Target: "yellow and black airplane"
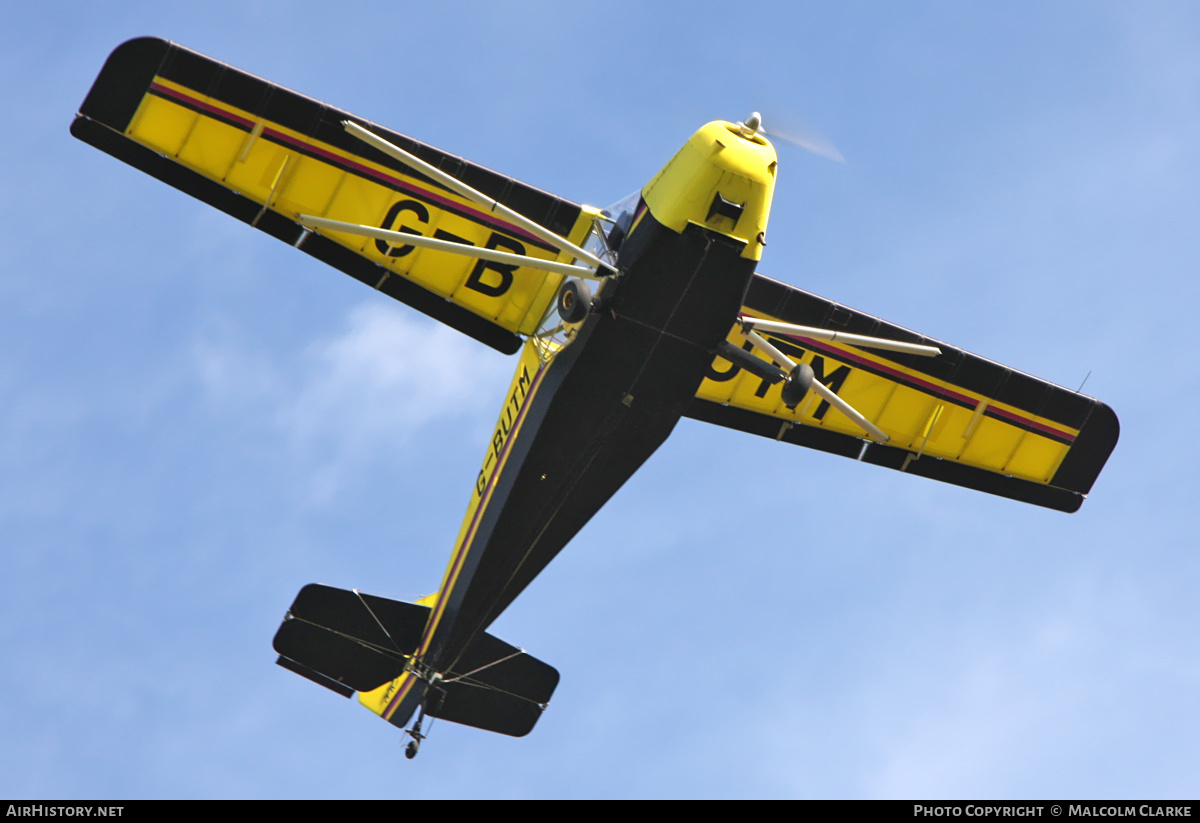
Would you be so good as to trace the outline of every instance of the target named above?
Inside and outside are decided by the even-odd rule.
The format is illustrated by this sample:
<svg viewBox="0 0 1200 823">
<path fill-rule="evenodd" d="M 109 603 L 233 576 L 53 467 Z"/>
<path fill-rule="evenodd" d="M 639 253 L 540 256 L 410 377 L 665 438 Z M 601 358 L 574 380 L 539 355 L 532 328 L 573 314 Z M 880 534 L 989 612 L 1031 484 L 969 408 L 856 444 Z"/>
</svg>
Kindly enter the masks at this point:
<svg viewBox="0 0 1200 823">
<path fill-rule="evenodd" d="M 1118 440 L 1117 416 L 1100 402 L 758 274 L 778 162 L 756 114 L 739 123 L 719 121 L 701 127 L 642 190 L 605 210 L 569 202 L 158 38 L 127 41 L 111 54 L 72 125 L 74 136 L 495 349 L 519 359 L 439 590 L 414 604 L 316 585 L 301 590 L 274 640 L 279 664 L 362 704 L 402 729 L 416 713 L 407 754 L 416 755 L 425 714 L 519 737 L 531 731 L 558 683 L 556 670 L 485 630 L 666 438 L 684 416 L 1069 513 L 1078 509 Z"/>
</svg>

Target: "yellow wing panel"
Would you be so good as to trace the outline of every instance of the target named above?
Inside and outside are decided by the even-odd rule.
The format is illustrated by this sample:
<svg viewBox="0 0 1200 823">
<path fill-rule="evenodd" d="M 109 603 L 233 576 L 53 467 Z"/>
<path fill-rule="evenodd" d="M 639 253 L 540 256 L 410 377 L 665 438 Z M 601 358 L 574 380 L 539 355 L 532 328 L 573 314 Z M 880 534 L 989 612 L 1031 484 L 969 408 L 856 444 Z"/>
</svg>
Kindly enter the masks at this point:
<svg viewBox="0 0 1200 823">
<path fill-rule="evenodd" d="M 529 268 L 488 262 L 468 256 L 386 243 L 345 232 L 306 233 L 296 219 L 301 214 L 428 236 L 543 259 L 566 259 L 541 239 L 422 176 L 346 133 L 340 124 L 349 118 L 560 235 L 581 244 L 596 212 L 545 193 L 165 41 L 145 37 L 122 45 L 111 55 L 72 128 L 76 136 L 328 262 L 372 286 L 504 351 L 516 351 L 520 335 L 535 331 L 563 276 Z"/>
<path fill-rule="evenodd" d="M 952 460 L 1041 483 L 1049 483 L 1079 431 L 940 380 L 936 380 L 887 361 L 869 350 L 764 332 L 765 338 L 795 361 L 811 365 L 818 379 L 892 438 L 889 444 L 917 454 Z M 862 428 L 811 392 L 795 410 L 788 409 L 781 399 L 782 382 L 772 385 L 740 369 L 729 380 L 704 379 L 697 398 L 777 418 L 782 423 L 816 427 L 858 438 L 865 436 Z M 712 371 L 725 376 L 734 366 L 718 356 Z M 746 342 L 736 326 L 727 339 L 736 346 Z M 981 418 L 976 420 L 975 411 L 985 403 Z"/>
<path fill-rule="evenodd" d="M 818 379 L 890 437 L 888 444 L 869 441 L 859 426 L 811 391 L 793 411 L 781 401 L 782 383 L 772 384 L 717 356 L 687 416 L 1070 512 L 1078 508 L 1114 446 L 1119 432 L 1116 418 L 1108 407 L 1089 398 L 756 274 L 744 305 L 745 315 L 807 326 L 940 346 L 943 354 L 936 358 L 900 355 L 782 334 L 760 333 L 794 361 L 809 364 Z M 749 345 L 736 323 L 728 337 L 729 342 L 766 359 Z"/>
<path fill-rule="evenodd" d="M 257 203 L 293 219 L 302 214 L 403 231 L 553 260 L 561 255 L 520 228 L 491 217 L 465 198 L 409 174 L 401 173 L 271 121 L 265 120 L 180 84 L 156 76 L 126 135 L 137 142 L 175 157 L 177 161 Z M 403 276 L 516 334 L 533 332 L 547 306 L 535 303 L 545 280 L 553 278 L 552 292 L 563 276 L 532 269 L 486 263 L 461 255 L 411 247 L 394 248 L 383 242 L 348 233 L 325 232 L 331 238 L 396 275 Z"/>
</svg>

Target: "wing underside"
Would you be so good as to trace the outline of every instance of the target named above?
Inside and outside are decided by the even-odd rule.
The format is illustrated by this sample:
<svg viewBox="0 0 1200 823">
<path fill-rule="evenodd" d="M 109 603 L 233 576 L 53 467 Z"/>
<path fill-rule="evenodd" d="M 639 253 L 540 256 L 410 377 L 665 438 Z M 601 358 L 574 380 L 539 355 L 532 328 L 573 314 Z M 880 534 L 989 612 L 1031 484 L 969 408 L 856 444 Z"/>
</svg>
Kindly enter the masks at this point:
<svg viewBox="0 0 1200 823">
<path fill-rule="evenodd" d="M 887 443 L 867 438 L 862 428 L 811 391 L 793 411 L 784 404 L 780 388 L 718 356 L 688 411 L 689 417 L 1066 512 L 1077 511 L 1116 443 L 1120 427 L 1112 410 L 1097 400 L 1009 368 L 779 282 L 756 274 L 744 302 L 744 314 L 755 318 L 940 347 L 942 354 L 932 358 L 869 349 L 782 333 L 762 335 L 793 361 L 811 365 L 815 377 L 888 435 Z M 736 324 L 728 339 L 736 346 L 751 349 Z"/>
<path fill-rule="evenodd" d="M 534 331 L 555 295 L 563 275 L 514 265 L 329 230 L 313 231 L 296 222 L 298 214 L 381 228 L 547 260 L 568 260 L 542 239 L 418 173 L 346 132 L 343 122 L 353 121 L 556 234 L 581 241 L 590 227 L 591 211 L 161 39 L 139 38 L 119 46 L 108 59 L 71 128 L 76 137 L 232 215 L 379 290 L 499 350 L 511 353 L 520 348 L 520 335 Z"/>
</svg>

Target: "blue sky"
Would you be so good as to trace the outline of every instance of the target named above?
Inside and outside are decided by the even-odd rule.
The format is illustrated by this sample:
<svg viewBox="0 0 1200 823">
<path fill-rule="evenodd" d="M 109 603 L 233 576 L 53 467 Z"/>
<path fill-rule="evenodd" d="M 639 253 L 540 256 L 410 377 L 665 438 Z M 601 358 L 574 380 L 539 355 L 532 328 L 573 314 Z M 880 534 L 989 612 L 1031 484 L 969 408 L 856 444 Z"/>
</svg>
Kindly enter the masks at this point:
<svg viewBox="0 0 1200 823">
<path fill-rule="evenodd" d="M 47 4 L 0 9 L 0 68 L 10 81 L 0 99 L 0 261 L 0 609 L 0 796 L 66 798 L 215 797 L 1195 797 L 1200 791 L 1200 631 L 1195 414 L 1200 395 L 1192 319 L 1200 294 L 1200 12 L 1187 3 L 765 3 L 743 12 L 719 3 L 359 4 L 340 17 L 326 4 Z M 688 421 L 497 623 L 494 632 L 560 669 L 563 681 L 532 735 L 519 741 L 439 722 L 416 761 L 403 760 L 401 735 L 366 711 L 275 666 L 269 640 L 297 589 L 314 581 L 411 599 L 437 587 L 513 363 L 74 140 L 66 129 L 107 54 L 125 38 L 160 35 L 569 198 L 603 206 L 641 186 L 702 122 L 760 111 L 770 123 L 809 123 L 835 142 L 848 161 L 838 165 L 785 147 L 762 272 L 1073 388 L 1081 383 L 1119 413 L 1122 439 L 1081 512 L 1065 516 Z"/>
</svg>

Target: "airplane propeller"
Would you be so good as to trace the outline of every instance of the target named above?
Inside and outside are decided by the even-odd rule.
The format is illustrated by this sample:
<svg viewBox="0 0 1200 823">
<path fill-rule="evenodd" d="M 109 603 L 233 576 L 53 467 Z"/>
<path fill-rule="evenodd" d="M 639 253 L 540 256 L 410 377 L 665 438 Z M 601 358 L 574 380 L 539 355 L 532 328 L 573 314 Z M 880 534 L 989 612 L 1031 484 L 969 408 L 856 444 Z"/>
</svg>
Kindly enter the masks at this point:
<svg viewBox="0 0 1200 823">
<path fill-rule="evenodd" d="M 821 157 L 842 163 L 846 162 L 844 156 L 830 140 L 814 129 L 804 128 L 784 130 L 773 127 L 769 129 L 763 126 L 762 115 L 758 112 L 753 112 L 743 121 L 738 124 L 746 134 L 759 133 L 773 140 L 788 143 Z"/>
</svg>

